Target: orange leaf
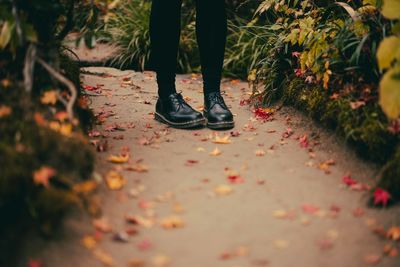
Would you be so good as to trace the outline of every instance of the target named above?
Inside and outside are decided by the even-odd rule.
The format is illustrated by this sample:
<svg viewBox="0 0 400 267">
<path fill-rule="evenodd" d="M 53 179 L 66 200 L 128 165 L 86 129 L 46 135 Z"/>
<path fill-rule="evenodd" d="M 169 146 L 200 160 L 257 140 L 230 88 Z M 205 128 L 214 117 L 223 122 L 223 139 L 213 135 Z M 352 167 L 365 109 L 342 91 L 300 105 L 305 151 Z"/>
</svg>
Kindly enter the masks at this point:
<svg viewBox="0 0 400 267">
<path fill-rule="evenodd" d="M 57 92 L 54 90 L 50 90 L 52 91 L 48 91 L 43 94 L 40 100 L 42 104 L 48 104 L 52 105 L 56 104 L 57 100 Z"/>
<path fill-rule="evenodd" d="M 56 175 L 56 170 L 52 168 L 47 166 L 43 166 L 38 170 L 33 173 L 33 179 L 35 184 L 40 184 L 44 186 L 44 187 L 48 187 L 49 185 L 49 180 Z"/>
</svg>

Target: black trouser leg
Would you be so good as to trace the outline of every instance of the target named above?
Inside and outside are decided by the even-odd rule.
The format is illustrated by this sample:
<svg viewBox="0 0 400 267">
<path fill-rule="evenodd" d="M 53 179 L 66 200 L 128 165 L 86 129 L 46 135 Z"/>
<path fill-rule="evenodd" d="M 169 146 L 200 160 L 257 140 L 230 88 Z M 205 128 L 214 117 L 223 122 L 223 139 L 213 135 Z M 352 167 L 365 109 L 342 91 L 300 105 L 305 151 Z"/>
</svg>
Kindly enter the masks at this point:
<svg viewBox="0 0 400 267">
<path fill-rule="evenodd" d="M 158 90 L 160 98 L 166 96 L 176 91 L 175 86 L 175 76 L 177 64 L 177 57 L 180 34 L 180 17 L 182 0 L 153 0 L 150 25 L 151 49 L 151 60 L 153 67 L 157 73 Z M 225 49 L 227 30 L 227 20 L 224 0 L 196 0 L 196 29 L 198 44 L 199 48 L 204 82 L 204 93 L 219 91 Z"/>
<path fill-rule="evenodd" d="M 200 54 L 204 84 L 204 93 L 206 94 L 210 92 L 219 91 L 221 79 L 224 57 L 227 32 L 227 21 L 225 4 L 225 0 L 196 0 L 197 13 L 196 18 L 196 30 L 198 43 Z"/>
<path fill-rule="evenodd" d="M 157 74 L 158 93 L 161 98 L 164 98 L 173 93 L 176 92 L 175 83 L 175 76 L 177 65 L 177 56 L 180 36 L 181 18 L 181 10 L 182 0 L 153 0 L 151 13 L 150 24 L 151 54 L 151 63 Z"/>
</svg>

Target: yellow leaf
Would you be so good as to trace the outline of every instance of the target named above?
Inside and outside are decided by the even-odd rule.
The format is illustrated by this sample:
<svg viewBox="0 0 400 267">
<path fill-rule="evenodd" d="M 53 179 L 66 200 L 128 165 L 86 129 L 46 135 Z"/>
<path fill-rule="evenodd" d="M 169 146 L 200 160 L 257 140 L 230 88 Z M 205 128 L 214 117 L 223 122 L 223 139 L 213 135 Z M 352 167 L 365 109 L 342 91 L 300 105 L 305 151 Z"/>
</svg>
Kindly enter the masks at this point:
<svg viewBox="0 0 400 267">
<path fill-rule="evenodd" d="M 229 144 L 231 143 L 230 136 L 231 135 L 226 135 L 223 137 L 219 137 L 221 136 L 217 135 L 216 134 L 215 139 L 212 140 L 213 143 L 220 144 Z"/>
<path fill-rule="evenodd" d="M 211 153 L 210 151 L 210 155 L 215 156 L 221 155 L 222 152 L 216 147 Z"/>
<path fill-rule="evenodd" d="M 107 266 L 114 266 L 114 261 L 112 257 L 104 251 L 100 249 L 96 249 L 93 251 L 93 255 L 104 264 Z"/>
<path fill-rule="evenodd" d="M 127 166 L 125 169 L 129 171 L 132 171 L 140 173 L 148 172 L 149 168 L 148 166 L 143 164 L 138 163 L 130 166 Z"/>
<path fill-rule="evenodd" d="M 394 69 L 389 70 L 383 77 L 380 83 L 379 96 L 379 103 L 385 113 L 389 118 L 394 119 L 398 118 L 400 115 L 400 67 L 398 70 Z"/>
<path fill-rule="evenodd" d="M 230 186 L 226 185 L 220 185 L 214 188 L 214 192 L 219 195 L 228 195 L 232 193 L 233 191 L 233 190 Z"/>
<path fill-rule="evenodd" d="M 97 244 L 97 242 L 93 236 L 89 235 L 85 235 L 82 239 L 81 241 L 83 245 L 84 246 L 88 249 L 90 250 L 94 248 Z"/>
<path fill-rule="evenodd" d="M 382 14 L 386 17 L 390 19 L 399 19 L 400 17 L 400 1 L 398 0 L 384 0 L 383 3 L 382 10 Z"/>
<path fill-rule="evenodd" d="M 180 217 L 176 216 L 170 216 L 165 218 L 160 221 L 160 225 L 165 229 L 171 229 L 182 228 L 184 227 L 184 223 L 182 219 Z"/>
<path fill-rule="evenodd" d="M 106 183 L 109 189 L 114 190 L 118 190 L 122 189 L 126 182 L 126 181 L 123 176 L 119 173 L 115 171 L 109 171 L 106 176 L 105 179 L 106 179 Z"/>
<path fill-rule="evenodd" d="M 93 191 L 97 188 L 97 182 L 96 182 L 92 180 L 88 180 L 90 181 L 85 181 L 74 185 L 73 187 L 73 191 L 74 191 L 77 193 L 89 193 Z"/>
<path fill-rule="evenodd" d="M 117 155 L 111 155 L 108 157 L 108 161 L 112 162 L 113 163 L 124 163 L 128 162 L 129 158 L 129 154 L 124 154 L 126 155 L 121 155 L 115 156 Z"/>
<path fill-rule="evenodd" d="M 153 257 L 152 262 L 155 267 L 164 267 L 169 265 L 171 261 L 171 259 L 167 256 L 160 254 Z"/>
<path fill-rule="evenodd" d="M 400 57 L 400 38 L 395 36 L 391 36 L 384 39 L 383 40 L 380 44 L 377 53 L 377 58 L 379 66 L 380 69 L 383 70 L 389 68 L 396 57 Z"/>
<path fill-rule="evenodd" d="M 8 116 L 12 113 L 12 109 L 10 107 L 6 106 L 2 105 L 4 106 L 0 106 L 0 118 Z"/>
<path fill-rule="evenodd" d="M 41 98 L 41 103 L 43 104 L 47 104 L 54 105 L 57 101 L 57 92 L 55 90 L 51 90 L 44 93 Z"/>
<path fill-rule="evenodd" d="M 288 247 L 289 246 L 289 242 L 287 240 L 283 240 L 279 239 L 280 240 L 275 240 L 274 242 L 274 246 L 279 249 L 283 249 Z"/>
</svg>

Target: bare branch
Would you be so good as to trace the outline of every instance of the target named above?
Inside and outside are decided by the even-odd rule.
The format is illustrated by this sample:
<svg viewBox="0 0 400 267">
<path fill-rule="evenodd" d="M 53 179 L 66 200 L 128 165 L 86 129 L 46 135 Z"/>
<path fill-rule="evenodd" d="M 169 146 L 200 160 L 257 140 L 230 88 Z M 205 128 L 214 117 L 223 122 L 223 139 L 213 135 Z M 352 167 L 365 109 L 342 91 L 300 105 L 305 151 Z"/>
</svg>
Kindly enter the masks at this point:
<svg viewBox="0 0 400 267">
<path fill-rule="evenodd" d="M 34 69 L 36 54 L 36 47 L 34 44 L 30 44 L 27 50 L 25 57 L 24 67 L 23 69 L 24 85 L 26 92 L 31 92 L 33 85 L 33 79 Z"/>
<path fill-rule="evenodd" d="M 49 72 L 53 77 L 66 86 L 69 90 L 71 95 L 69 100 L 66 103 L 66 110 L 71 121 L 73 120 L 73 107 L 78 95 L 77 92 L 75 85 L 68 79 L 43 60 L 37 56 L 36 60 L 41 66 Z"/>
</svg>

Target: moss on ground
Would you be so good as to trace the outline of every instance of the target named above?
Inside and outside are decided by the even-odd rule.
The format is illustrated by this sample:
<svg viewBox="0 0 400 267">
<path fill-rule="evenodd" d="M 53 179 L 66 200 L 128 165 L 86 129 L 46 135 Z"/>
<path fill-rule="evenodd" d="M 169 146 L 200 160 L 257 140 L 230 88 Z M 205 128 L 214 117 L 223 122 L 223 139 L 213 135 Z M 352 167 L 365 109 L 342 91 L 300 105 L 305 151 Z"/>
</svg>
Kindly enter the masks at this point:
<svg viewBox="0 0 400 267">
<path fill-rule="evenodd" d="M 400 200 L 400 148 L 395 155 L 395 150 L 399 143 L 399 136 L 389 132 L 388 128 L 389 122 L 376 102 L 367 103 L 366 105 L 356 109 L 352 109 L 350 103 L 352 101 L 351 96 L 342 96 L 332 99 L 327 91 L 319 86 L 306 85 L 303 80 L 299 78 L 293 78 L 286 86 L 283 90 L 283 95 L 282 99 L 285 104 L 293 106 L 302 111 L 326 127 L 334 130 L 346 140 L 358 153 L 362 157 L 380 164 L 385 164 L 382 171 L 382 177 L 378 185 L 390 191 L 395 199 Z"/>
</svg>

